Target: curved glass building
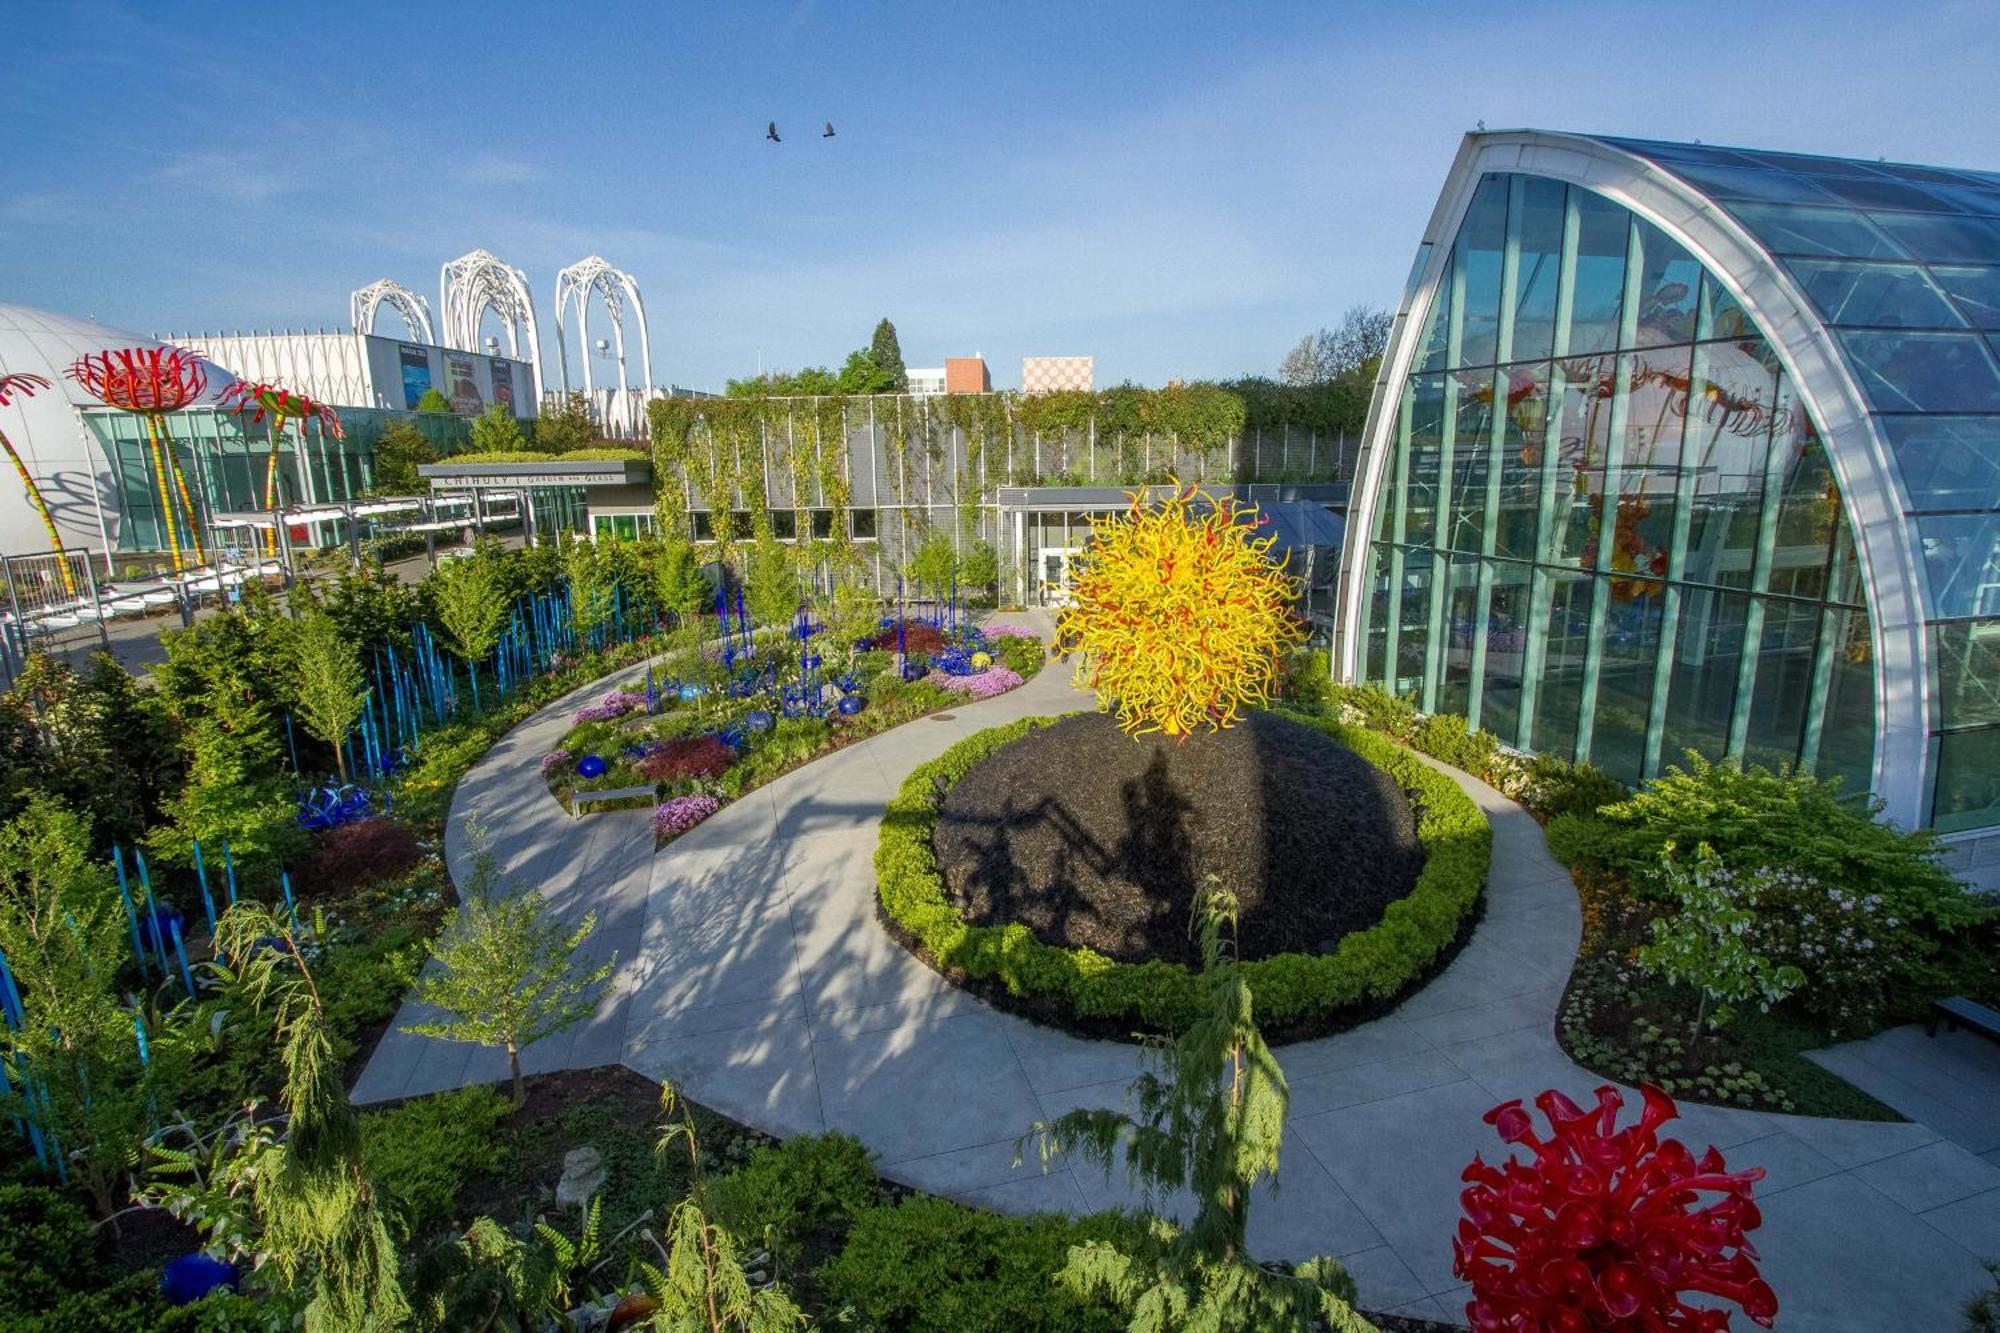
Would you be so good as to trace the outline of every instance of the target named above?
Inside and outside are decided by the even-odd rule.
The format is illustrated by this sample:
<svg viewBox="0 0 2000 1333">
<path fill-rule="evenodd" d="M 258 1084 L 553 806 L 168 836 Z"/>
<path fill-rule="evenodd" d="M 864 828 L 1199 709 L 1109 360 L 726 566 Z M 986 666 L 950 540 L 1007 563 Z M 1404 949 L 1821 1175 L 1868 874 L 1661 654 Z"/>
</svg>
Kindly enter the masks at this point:
<svg viewBox="0 0 2000 1333">
<path fill-rule="evenodd" d="M 1465 717 L 1525 750 L 1585 758 L 1633 783 L 1691 750 L 1835 775 L 1881 798 L 1894 820 L 1956 836 L 1959 869 L 1989 883 L 2000 880 L 2000 174 L 1543 132 L 1468 135 L 1431 219 L 1387 350 L 1358 464 L 1343 569 L 1336 670 Z"/>
</svg>

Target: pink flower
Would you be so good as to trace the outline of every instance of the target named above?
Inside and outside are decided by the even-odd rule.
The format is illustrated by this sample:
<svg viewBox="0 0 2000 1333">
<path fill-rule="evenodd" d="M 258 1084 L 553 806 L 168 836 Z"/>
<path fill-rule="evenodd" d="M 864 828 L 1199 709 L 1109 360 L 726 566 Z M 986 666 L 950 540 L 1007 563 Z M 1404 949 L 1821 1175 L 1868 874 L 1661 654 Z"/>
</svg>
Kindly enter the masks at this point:
<svg viewBox="0 0 2000 1333">
<path fill-rule="evenodd" d="M 995 665 L 977 673 L 961 676 L 933 670 L 924 677 L 928 683 L 951 692 L 965 694 L 970 701 L 991 698 L 1021 685 L 1024 680 L 1019 674 L 1004 666 Z"/>
<path fill-rule="evenodd" d="M 657 806 L 652 825 L 657 838 L 664 840 L 688 831 L 720 809 L 722 804 L 717 798 L 703 794 L 673 797 Z"/>
</svg>

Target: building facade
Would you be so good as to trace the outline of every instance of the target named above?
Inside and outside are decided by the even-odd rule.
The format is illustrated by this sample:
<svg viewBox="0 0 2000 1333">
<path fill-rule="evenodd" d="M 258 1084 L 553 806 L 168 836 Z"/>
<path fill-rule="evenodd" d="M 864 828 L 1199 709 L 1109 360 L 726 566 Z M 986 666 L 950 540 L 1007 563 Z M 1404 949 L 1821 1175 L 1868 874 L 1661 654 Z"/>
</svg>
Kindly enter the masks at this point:
<svg viewBox="0 0 2000 1333">
<path fill-rule="evenodd" d="M 1021 391 L 1026 394 L 1072 391 L 1090 392 L 1094 390 L 1094 358 L 1090 356 L 1025 356 L 1021 365 Z"/>
<path fill-rule="evenodd" d="M 526 361 L 359 332 L 339 331 L 164 335 L 163 341 L 188 349 L 239 378 L 278 384 L 340 408 L 414 411 L 426 392 L 435 388 L 458 415 L 477 416 L 497 403 L 521 419 L 538 415 L 534 367 Z"/>
<path fill-rule="evenodd" d="M 992 387 L 989 369 L 982 356 L 976 354 L 968 357 L 947 357 L 945 361 L 945 392 L 949 394 L 977 394 L 990 392 Z"/>
<path fill-rule="evenodd" d="M 2000 175 L 1539 132 L 1468 135 L 1429 224 L 1383 362 L 1357 467 L 1342 578 L 1336 670 L 1466 718 L 1525 750 L 1587 759 L 1630 783 L 1658 773 L 1689 750 L 1839 776 L 1905 826 L 1929 825 L 1954 838 L 1961 870 L 2000 883 L 2000 360 Z"/>
</svg>

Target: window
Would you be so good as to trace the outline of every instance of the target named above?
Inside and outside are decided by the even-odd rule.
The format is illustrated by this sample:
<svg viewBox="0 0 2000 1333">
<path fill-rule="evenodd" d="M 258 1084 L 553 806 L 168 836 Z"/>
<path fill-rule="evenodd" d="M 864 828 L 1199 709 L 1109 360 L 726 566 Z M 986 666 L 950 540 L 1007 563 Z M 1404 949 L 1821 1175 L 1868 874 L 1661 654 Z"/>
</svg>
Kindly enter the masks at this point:
<svg viewBox="0 0 2000 1333">
<path fill-rule="evenodd" d="M 1869 264 L 1828 260 L 1790 260 L 1787 265 L 1829 324 L 1868 327 L 1962 327 L 1964 322 L 1918 265 L 1885 263 Z"/>
<path fill-rule="evenodd" d="M 851 537 L 856 540 L 877 540 L 877 512 L 873 509 L 851 509 L 849 513 Z"/>
<path fill-rule="evenodd" d="M 833 512 L 827 509 L 816 509 L 809 512 L 811 536 L 816 539 L 824 540 L 831 537 L 833 528 Z"/>
<path fill-rule="evenodd" d="M 797 536 L 797 518 L 796 511 L 789 509 L 778 509 L 770 511 L 769 517 L 772 534 L 776 539 L 783 541 L 794 540 Z"/>
</svg>

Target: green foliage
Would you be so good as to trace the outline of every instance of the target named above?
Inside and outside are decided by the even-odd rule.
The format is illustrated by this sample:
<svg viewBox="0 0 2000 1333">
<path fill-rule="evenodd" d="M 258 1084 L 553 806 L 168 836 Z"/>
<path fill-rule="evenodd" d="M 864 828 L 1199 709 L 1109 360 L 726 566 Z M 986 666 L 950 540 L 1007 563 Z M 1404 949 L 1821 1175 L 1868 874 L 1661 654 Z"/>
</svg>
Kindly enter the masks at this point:
<svg viewBox="0 0 2000 1333">
<path fill-rule="evenodd" d="M 1025 926 L 974 926 L 965 922 L 946 894 L 930 839 L 943 797 L 969 769 L 1005 744 L 1054 719 L 1038 718 L 992 728 L 961 741 L 911 774 L 885 813 L 875 859 L 879 905 L 890 929 L 942 970 L 995 986 L 1045 1015 L 1123 1031 L 1178 1032 L 1200 1017 L 1204 1003 L 1200 979 L 1183 966 L 1162 961 L 1120 964 L 1088 949 L 1065 949 L 1041 943 Z M 1363 1007 L 1392 998 L 1424 973 L 1453 942 L 1484 889 L 1492 835 L 1484 816 L 1452 779 L 1376 735 L 1329 719 L 1280 713 L 1326 732 L 1395 779 L 1411 796 L 1427 861 L 1410 896 L 1390 905 L 1377 926 L 1347 935 L 1333 954 L 1281 954 L 1242 965 L 1266 1026 L 1292 1034 L 1333 1030 Z"/>
<path fill-rule="evenodd" d="M 449 402 L 438 388 L 433 387 L 425 390 L 421 396 L 415 410 L 420 413 L 448 413 L 452 410 Z"/>
<path fill-rule="evenodd" d="M 869 350 L 859 349 L 850 353 L 837 376 L 836 391 L 842 394 L 872 394 L 890 392 L 895 388 L 893 376 L 874 361 Z"/>
<path fill-rule="evenodd" d="M 526 1100 L 518 1055 L 522 1047 L 581 1022 L 596 1009 L 599 988 L 615 966 L 615 956 L 592 970 L 579 965 L 576 953 L 595 928 L 595 913 L 587 913 L 573 930 L 553 918 L 533 890 L 510 893 L 498 883 L 490 854 L 481 852 L 471 883 L 461 887 L 462 903 L 449 914 L 431 953 L 440 969 L 423 974 L 415 991 L 416 1001 L 446 1011 L 447 1019 L 406 1025 L 404 1032 L 503 1047 L 509 1055 L 515 1106 Z"/>
<path fill-rule="evenodd" d="M 93 1279 L 101 1266 L 96 1237 L 84 1212 L 68 1199 L 51 1189 L 17 1184 L 0 1184 L 0 1308 L 10 1316 L 38 1313 L 55 1307 L 76 1287 Z"/>
<path fill-rule="evenodd" d="M 1420 751 L 1471 774 L 1482 775 L 1488 772 L 1498 745 L 1494 737 L 1485 731 L 1471 729 L 1464 718 L 1457 715 L 1440 713 L 1429 716 L 1419 725 L 1413 740 L 1413 746 Z"/>
<path fill-rule="evenodd" d="M 1755 908 L 1740 882 L 1706 843 L 1698 845 L 1691 862 L 1675 856 L 1672 844 L 1662 851 L 1659 884 L 1668 908 L 1652 921 L 1650 942 L 1640 947 L 1637 958 L 1641 966 L 1674 984 L 1696 989 L 1701 998 L 1690 1031 L 1697 1038 L 1706 1026 L 1721 1027 L 1730 1021 L 1738 1004 L 1753 1002 L 1764 1012 L 1805 983 L 1805 974 L 1796 966 L 1778 963 L 1755 950 L 1747 936 L 1755 921 Z"/>
<path fill-rule="evenodd" d="M 293 642 L 298 718 L 308 732 L 332 748 L 342 780 L 347 777 L 345 752 L 341 744 L 361 714 L 364 700 L 364 675 L 352 641 L 330 614 L 317 609 L 301 617 Z"/>
<path fill-rule="evenodd" d="M 901 393 L 908 389 L 908 377 L 896 330 L 892 322 L 884 316 L 878 323 L 873 333 L 867 355 L 872 364 L 885 380 L 883 391 Z"/>
<path fill-rule="evenodd" d="M 507 405 L 495 401 L 473 422 L 470 431 L 470 452 L 477 454 L 512 454 L 525 448 L 527 442 L 518 420 Z"/>
<path fill-rule="evenodd" d="M 512 599 L 503 581 L 500 555 L 491 549 L 481 549 L 472 556 L 443 563 L 433 573 L 429 581 L 435 613 L 453 651 L 468 664 L 484 662 L 494 651 L 506 621 Z"/>
<path fill-rule="evenodd" d="M 1334 700 L 1330 653 L 1323 649 L 1300 649 L 1286 659 L 1279 683 L 1278 697 L 1290 708 L 1301 712 L 1324 713 Z"/>
<path fill-rule="evenodd" d="M 936 1197 L 917 1195 L 897 1205 L 871 1208 L 857 1215 L 841 1253 L 817 1273 L 832 1302 L 852 1306 L 865 1327 L 920 1333 L 1112 1333 L 1125 1323 L 1105 1302 L 1083 1299 L 1055 1283 L 1072 1246 L 1103 1241 L 1129 1241 L 1144 1230 L 1135 1220 L 1113 1212 L 1075 1220 L 1055 1214 L 1015 1217 L 971 1208 Z"/>
<path fill-rule="evenodd" d="M 1544 835 L 1551 854 L 1565 867 L 1592 872 L 1601 872 L 1611 867 L 1621 857 L 1622 835 L 1616 827 L 1592 814 L 1569 812 L 1555 815 L 1544 827 Z"/>
<path fill-rule="evenodd" d="M 489 1087 L 478 1085 L 415 1099 L 395 1108 L 362 1116 L 363 1168 L 385 1200 L 400 1211 L 410 1235 L 419 1236 L 451 1217 L 454 1202 L 471 1176 L 499 1169 L 504 1157 L 496 1129 L 510 1108 L 506 1099 Z"/>
<path fill-rule="evenodd" d="M 522 448 L 514 449 L 471 450 L 456 454 L 443 461 L 453 464 L 497 464 L 543 462 L 624 462 L 645 459 L 643 450 L 623 446 L 605 445 L 570 449 L 560 453 Z"/>
<path fill-rule="evenodd" d="M 789 553 L 776 539 L 765 537 L 757 540 L 750 557 L 747 578 L 746 599 L 750 613 L 758 626 L 787 626 L 797 614 L 803 596 L 795 566 Z"/>
<path fill-rule="evenodd" d="M 573 537 L 563 545 L 562 556 L 572 621 L 579 636 L 588 643 L 601 628 L 611 623 L 615 611 L 617 582 L 615 564 L 618 552 L 612 547 Z"/>
<path fill-rule="evenodd" d="M 670 537 L 658 546 L 655 558 L 655 580 L 657 601 L 662 608 L 680 617 L 698 617 L 713 604 L 714 591 L 702 571 L 692 544 Z"/>
<path fill-rule="evenodd" d="M 842 1234 L 854 1217 L 877 1202 L 882 1188 L 869 1151 L 853 1136 L 836 1133 L 798 1135 L 776 1146 L 758 1148 L 743 1167 L 706 1183 L 702 1202 L 712 1218 L 733 1234 L 755 1243 L 768 1244 L 781 1261 L 792 1264 L 810 1241 Z"/>
<path fill-rule="evenodd" d="M 411 496 L 424 493 L 426 488 L 418 467 L 438 461 L 438 453 L 430 438 L 423 431 L 406 421 L 397 421 L 386 428 L 375 444 L 373 450 L 373 493 L 379 495 Z"/>
<path fill-rule="evenodd" d="M 1276 1176 L 1289 1100 L 1287 1082 L 1256 1024 L 1251 989 L 1233 952 L 1238 900 L 1212 878 L 1198 892 L 1193 914 L 1201 938 L 1203 1011 L 1180 1035 L 1147 1043 L 1147 1067 L 1127 1089 L 1129 1112 L 1085 1107 L 1033 1127 L 1044 1168 L 1071 1153 L 1108 1171 L 1119 1165 L 1149 1196 L 1163 1198 L 1183 1191 L 1195 1198 L 1196 1215 L 1183 1229 L 1155 1218 L 1144 1237 L 1124 1245 L 1090 1244 L 1074 1248 L 1058 1279 L 1078 1296 L 1106 1296 L 1131 1315 L 1131 1332 L 1249 1328 L 1307 1333 L 1325 1327 L 1356 1333 L 1370 1329 L 1351 1309 L 1355 1284 L 1332 1259 L 1315 1259 L 1288 1273 L 1275 1273 L 1256 1264 L 1246 1249 L 1250 1199 L 1257 1180 Z"/>
<path fill-rule="evenodd" d="M 923 540 L 906 564 L 906 576 L 921 583 L 928 589 L 945 588 L 953 578 L 958 567 L 958 558 L 949 534 L 934 528 Z"/>
<path fill-rule="evenodd" d="M 534 444 L 537 451 L 557 456 L 567 455 L 575 451 L 589 448 L 597 438 L 597 425 L 589 397 L 580 391 L 571 391 L 553 408 L 545 407 L 534 422 Z"/>
<path fill-rule="evenodd" d="M 2000 1333 L 2000 1261 L 1990 1261 L 1985 1265 L 1994 1282 L 1993 1289 L 1980 1292 L 1967 1302 L 1964 1313 L 1964 1333 Z"/>
<path fill-rule="evenodd" d="M 962 594 L 984 593 L 994 588 L 999 579 L 998 558 L 993 546 L 983 540 L 971 542 L 957 568 L 957 576 Z"/>
<path fill-rule="evenodd" d="M 1602 806 L 1621 802 L 1631 795 L 1630 788 L 1586 761 L 1569 761 L 1549 755 L 1536 755 L 1529 764 L 1524 802 L 1546 820 L 1565 815 L 1594 816 Z"/>
<path fill-rule="evenodd" d="M 30 655 L 0 705 L 0 819 L 12 816 L 36 792 L 51 794 L 89 818 L 100 851 L 113 841 L 130 846 L 160 814 L 164 800 L 181 784 L 174 727 L 158 692 L 141 689 L 127 670 L 108 654 L 95 654 L 87 675 L 38 651 Z"/>
</svg>

